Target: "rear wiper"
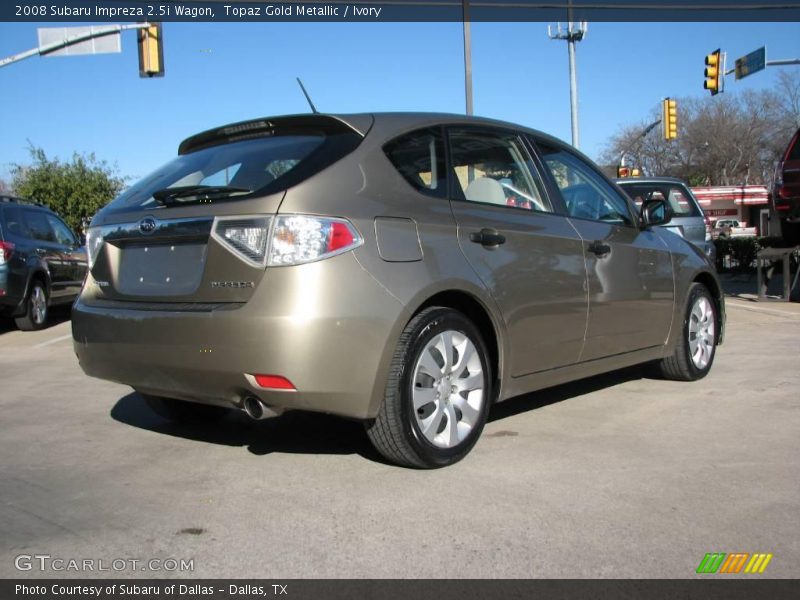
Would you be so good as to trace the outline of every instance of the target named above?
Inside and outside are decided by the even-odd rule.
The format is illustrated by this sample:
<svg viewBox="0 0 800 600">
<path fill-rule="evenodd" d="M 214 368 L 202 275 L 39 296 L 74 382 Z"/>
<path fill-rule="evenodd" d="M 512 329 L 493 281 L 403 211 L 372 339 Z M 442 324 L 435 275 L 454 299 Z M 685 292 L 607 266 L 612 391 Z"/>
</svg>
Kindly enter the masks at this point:
<svg viewBox="0 0 800 600">
<path fill-rule="evenodd" d="M 166 188 L 157 191 L 153 193 L 153 198 L 160 204 L 165 205 L 179 203 L 183 203 L 195 201 L 209 200 L 213 197 L 221 197 L 251 193 L 252 189 L 230 186 L 221 186 L 194 185 L 190 186 L 182 186 Z"/>
</svg>

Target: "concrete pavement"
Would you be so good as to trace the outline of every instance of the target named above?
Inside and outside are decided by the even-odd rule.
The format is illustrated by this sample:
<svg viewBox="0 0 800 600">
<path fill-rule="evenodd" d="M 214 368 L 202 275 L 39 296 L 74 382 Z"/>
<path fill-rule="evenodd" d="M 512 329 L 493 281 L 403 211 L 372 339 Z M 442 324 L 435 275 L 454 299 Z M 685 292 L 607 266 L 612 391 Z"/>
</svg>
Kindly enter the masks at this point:
<svg viewBox="0 0 800 600">
<path fill-rule="evenodd" d="M 72 352 L 68 320 L 33 335 L 0 326 L 0 577 L 86 576 L 472 578 L 495 577 L 691 577 L 706 552 L 773 552 L 766 577 L 797 577 L 800 560 L 800 372 L 800 305 L 728 302 L 728 334 L 708 378 L 689 384 L 647 378 L 645 369 L 633 368 L 517 398 L 495 407 L 482 439 L 468 458 L 450 469 L 422 472 L 385 465 L 370 446 L 359 424 L 321 415 L 298 414 L 256 424 L 234 413 L 214 427 L 177 427 L 155 417 L 127 387 L 84 377 Z M 39 554 L 63 559 L 122 560 L 192 560 L 193 571 L 150 571 L 140 563 L 115 572 L 17 571 L 14 558 Z"/>
</svg>

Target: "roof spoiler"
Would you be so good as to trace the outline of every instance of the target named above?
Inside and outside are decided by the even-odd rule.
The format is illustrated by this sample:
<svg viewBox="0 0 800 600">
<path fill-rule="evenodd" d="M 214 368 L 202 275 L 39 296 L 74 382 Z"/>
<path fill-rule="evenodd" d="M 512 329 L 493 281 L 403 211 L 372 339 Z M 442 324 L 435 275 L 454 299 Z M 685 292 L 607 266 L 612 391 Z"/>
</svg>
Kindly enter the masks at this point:
<svg viewBox="0 0 800 600">
<path fill-rule="evenodd" d="M 364 137 L 372 124 L 371 116 L 368 124 L 361 122 L 350 122 L 338 116 L 317 114 L 300 114 L 265 118 L 239 122 L 208 130 L 187 138 L 181 142 L 178 148 L 178 154 L 183 155 L 213 146 L 248 139 L 271 136 L 278 132 L 285 133 L 296 131 L 300 133 L 313 129 L 319 129 L 331 133 L 340 132 L 344 130 L 350 130 Z"/>
</svg>

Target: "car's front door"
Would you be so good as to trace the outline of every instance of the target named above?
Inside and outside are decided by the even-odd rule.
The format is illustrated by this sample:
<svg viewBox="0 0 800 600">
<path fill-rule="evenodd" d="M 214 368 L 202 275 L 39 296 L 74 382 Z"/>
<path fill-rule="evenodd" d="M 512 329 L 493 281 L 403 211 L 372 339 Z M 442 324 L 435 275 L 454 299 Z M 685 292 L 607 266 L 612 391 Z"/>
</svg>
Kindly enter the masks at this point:
<svg viewBox="0 0 800 600">
<path fill-rule="evenodd" d="M 581 362 L 660 345 L 666 342 L 672 322 L 674 295 L 673 269 L 669 250 L 658 234 L 649 229 L 640 229 L 627 199 L 589 163 L 568 149 L 539 141 L 536 145 L 549 172 L 552 184 L 559 189 L 571 222 L 582 237 L 589 284 L 589 319 Z"/>
<path fill-rule="evenodd" d="M 65 265 L 68 279 L 65 289 L 69 294 L 77 295 L 80 291 L 86 272 L 86 259 L 85 252 L 81 248 L 79 241 L 75 235 L 63 221 L 55 215 L 47 214 L 47 220 L 54 234 L 56 242 L 60 247 L 61 257 Z"/>
<path fill-rule="evenodd" d="M 537 168 L 520 136 L 510 131 L 469 127 L 451 127 L 448 131 L 451 205 L 458 227 L 459 244 L 468 261 L 490 291 L 502 311 L 510 340 L 510 352 L 506 359 L 513 377 L 576 363 L 580 355 L 586 327 L 587 312 L 586 274 L 580 237 L 566 219 L 554 211 Z"/>
</svg>

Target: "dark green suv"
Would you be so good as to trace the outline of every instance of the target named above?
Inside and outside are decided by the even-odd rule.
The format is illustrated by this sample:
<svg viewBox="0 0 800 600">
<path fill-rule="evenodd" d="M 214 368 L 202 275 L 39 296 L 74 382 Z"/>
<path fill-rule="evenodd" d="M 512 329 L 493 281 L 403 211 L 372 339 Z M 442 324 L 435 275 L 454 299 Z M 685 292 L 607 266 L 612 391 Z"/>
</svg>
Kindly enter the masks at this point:
<svg viewBox="0 0 800 600">
<path fill-rule="evenodd" d="M 72 231 L 53 211 L 42 205 L 14 197 L 0 196 L 0 316 L 14 318 L 18 327 L 23 330 L 35 330 L 45 326 L 50 306 L 72 302 L 79 292 L 87 271 L 86 253 L 79 239 Z"/>
</svg>

